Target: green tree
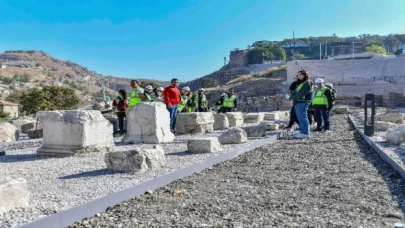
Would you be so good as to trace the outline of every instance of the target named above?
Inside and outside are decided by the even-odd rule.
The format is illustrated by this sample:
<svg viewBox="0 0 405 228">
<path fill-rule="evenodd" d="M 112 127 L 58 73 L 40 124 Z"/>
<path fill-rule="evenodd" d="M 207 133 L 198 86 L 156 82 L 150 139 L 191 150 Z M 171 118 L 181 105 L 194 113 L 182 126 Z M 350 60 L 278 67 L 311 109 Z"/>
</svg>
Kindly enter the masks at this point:
<svg viewBox="0 0 405 228">
<path fill-rule="evenodd" d="M 23 96 L 24 92 L 22 91 L 15 91 L 13 92 L 7 96 L 6 101 L 8 101 L 14 103 L 20 103 L 21 97 Z"/>
<path fill-rule="evenodd" d="M 299 53 L 295 53 L 293 57 L 296 59 L 304 59 L 305 57 L 305 55 Z"/>
<path fill-rule="evenodd" d="M 77 95 L 73 89 L 69 88 L 62 87 L 56 86 L 46 86 L 42 89 L 35 88 L 28 92 L 23 94 L 21 98 L 22 112 L 29 114 L 33 114 L 41 110 L 72 110 L 80 101 Z"/>
<path fill-rule="evenodd" d="M 209 78 L 203 78 L 201 79 L 203 87 L 207 88 L 214 87 L 218 86 L 219 84 L 218 80 Z"/>
<path fill-rule="evenodd" d="M 371 44 L 370 46 L 366 47 L 366 51 L 369 53 L 374 53 L 384 55 L 386 55 L 386 51 L 384 47 L 376 44 Z"/>
<path fill-rule="evenodd" d="M 8 118 L 10 114 L 6 112 L 5 112 L 2 110 L 0 110 L 0 122 L 2 122 L 8 119 Z"/>
<path fill-rule="evenodd" d="M 102 105 L 98 104 L 100 103 L 96 103 L 92 105 L 92 110 L 102 110 Z"/>
</svg>

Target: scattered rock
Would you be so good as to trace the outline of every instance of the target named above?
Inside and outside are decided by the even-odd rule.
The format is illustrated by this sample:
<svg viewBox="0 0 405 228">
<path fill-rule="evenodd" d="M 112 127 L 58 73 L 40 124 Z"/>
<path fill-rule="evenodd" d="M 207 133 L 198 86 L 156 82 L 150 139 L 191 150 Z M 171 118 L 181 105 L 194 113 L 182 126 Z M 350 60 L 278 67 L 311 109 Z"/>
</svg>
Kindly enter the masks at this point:
<svg viewBox="0 0 405 228">
<path fill-rule="evenodd" d="M 267 132 L 268 131 L 275 131 L 279 130 L 279 124 L 276 124 L 272 122 L 262 122 L 261 121 L 260 126 L 264 126 Z"/>
<path fill-rule="evenodd" d="M 22 178 L 14 178 L 6 176 L 0 176 L 0 214 L 4 213 L 12 209 L 23 207 L 29 207 L 29 202 L 30 194 L 26 180 Z"/>
<path fill-rule="evenodd" d="M 386 141 L 394 144 L 399 145 L 405 142 L 405 133 L 404 129 L 399 128 L 395 129 L 391 128 L 386 131 Z"/>
<path fill-rule="evenodd" d="M 166 108 L 164 104 L 160 102 L 143 102 L 136 105 L 127 112 L 128 127 L 126 136 L 122 140 L 122 142 L 131 143 L 148 143 L 155 144 L 171 142 L 174 140 L 174 134 L 170 130 L 170 115 Z"/>
<path fill-rule="evenodd" d="M 29 130 L 27 133 L 29 138 L 32 139 L 43 138 L 43 129 L 42 128 L 40 129 Z"/>
<path fill-rule="evenodd" d="M 175 196 L 182 194 L 186 191 L 182 190 L 181 190 L 175 189 L 177 190 L 173 190 L 172 195 Z"/>
<path fill-rule="evenodd" d="M 200 139 L 192 139 L 188 140 L 187 145 L 188 152 L 206 153 L 210 153 L 217 152 L 221 150 L 221 146 L 217 138 L 202 138 Z"/>
<path fill-rule="evenodd" d="M 214 126 L 214 130 L 224 130 L 229 128 L 229 122 L 228 118 L 225 114 L 219 113 L 215 114 L 213 114 L 214 118 L 214 122 L 215 121 L 213 125 Z"/>
<path fill-rule="evenodd" d="M 110 122 L 103 117 L 100 111 L 92 110 L 76 110 L 72 111 L 41 111 L 37 113 L 37 117 L 44 123 L 42 147 L 37 150 L 38 155 L 60 156 L 73 155 L 77 153 L 100 152 L 113 150 L 114 146 L 113 133 L 113 128 Z"/>
<path fill-rule="evenodd" d="M 374 126 L 376 131 L 385 131 L 389 129 L 390 128 L 398 128 L 398 125 L 393 123 L 380 121 L 375 121 Z"/>
<path fill-rule="evenodd" d="M 265 113 L 264 120 L 268 120 L 272 121 L 279 120 L 280 118 L 280 113 L 278 112 L 271 112 L 269 113 Z"/>
<path fill-rule="evenodd" d="M 399 113 L 389 113 L 385 114 L 379 114 L 375 115 L 375 121 L 380 121 L 393 123 L 398 124 L 403 124 L 404 122 L 404 118 L 403 114 Z M 369 116 L 369 121 L 371 121 L 371 119 Z"/>
<path fill-rule="evenodd" d="M 221 144 L 237 144 L 246 143 L 248 139 L 247 136 L 246 132 L 241 128 L 233 128 L 235 129 L 231 129 L 223 133 L 218 139 Z"/>
<path fill-rule="evenodd" d="M 146 164 L 147 162 L 148 169 L 157 169 L 165 165 L 165 163 L 164 148 L 158 145 L 157 146 L 153 146 L 153 148 L 151 149 L 142 149 L 141 152 L 145 155 L 146 159 Z"/>
<path fill-rule="evenodd" d="M 176 127 L 177 133 L 182 134 L 188 134 L 205 133 L 209 133 L 214 131 L 214 117 L 212 113 L 210 112 L 196 112 L 192 113 L 182 113 L 178 114 L 176 121 Z"/>
<path fill-rule="evenodd" d="M 243 116 L 241 112 L 229 112 L 224 114 L 228 117 L 229 122 L 229 126 L 232 127 L 237 127 L 243 125 L 244 121 L 244 120 Z"/>
<path fill-rule="evenodd" d="M 403 150 L 405 150 L 405 143 L 404 143 L 400 145 L 399 148 Z"/>
<path fill-rule="evenodd" d="M 248 113 L 243 116 L 244 118 L 244 123 L 258 123 L 262 121 L 263 121 L 264 117 L 264 113 Z"/>
<path fill-rule="evenodd" d="M 266 136 L 266 130 L 265 126 L 261 125 L 258 125 L 254 126 L 242 127 L 242 128 L 246 133 L 248 137 L 262 137 Z"/>
<path fill-rule="evenodd" d="M 347 106 L 336 106 L 334 109 L 337 115 L 338 114 L 347 114 L 349 111 L 349 107 Z"/>
<path fill-rule="evenodd" d="M 18 140 L 19 135 L 17 127 L 7 122 L 0 122 L 0 142 L 10 142 Z"/>
<path fill-rule="evenodd" d="M 43 127 L 43 126 L 42 122 L 36 120 L 38 119 L 31 117 L 19 117 L 17 118 L 9 121 L 9 123 L 10 123 L 16 127 L 21 132 L 25 134 L 28 134 L 29 131 L 37 129 L 42 129 Z"/>
</svg>

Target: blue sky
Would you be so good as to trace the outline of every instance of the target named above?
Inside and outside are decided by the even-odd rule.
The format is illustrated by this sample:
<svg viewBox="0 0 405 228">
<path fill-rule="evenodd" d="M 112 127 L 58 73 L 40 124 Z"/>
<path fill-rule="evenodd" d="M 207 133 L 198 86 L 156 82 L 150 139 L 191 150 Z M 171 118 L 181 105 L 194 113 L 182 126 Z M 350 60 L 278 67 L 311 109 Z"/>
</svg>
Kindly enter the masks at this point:
<svg viewBox="0 0 405 228">
<path fill-rule="evenodd" d="M 405 0 L 295 0 L 239 0 L 235 1 L 223 0 L 107 0 L 0 0 L 1 11 L 0 22 L 0 51 L 9 50 L 43 50 L 62 60 L 70 60 L 104 75 L 133 78 L 152 78 L 162 80 L 169 80 L 175 76 L 183 81 L 200 77 L 218 69 L 223 65 L 223 57 L 229 57 L 229 51 L 235 48 L 243 48 L 257 40 L 280 40 L 291 37 L 294 30 L 296 37 L 321 36 L 335 34 L 339 36 L 355 36 L 363 33 L 386 35 L 390 33 L 405 33 Z"/>
</svg>

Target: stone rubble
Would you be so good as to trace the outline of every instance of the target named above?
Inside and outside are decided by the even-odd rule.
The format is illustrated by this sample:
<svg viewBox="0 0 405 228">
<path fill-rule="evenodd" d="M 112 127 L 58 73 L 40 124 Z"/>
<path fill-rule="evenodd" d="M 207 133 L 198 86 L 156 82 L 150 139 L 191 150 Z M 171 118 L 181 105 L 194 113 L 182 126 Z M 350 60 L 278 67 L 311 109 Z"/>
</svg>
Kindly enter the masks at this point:
<svg viewBox="0 0 405 228">
<path fill-rule="evenodd" d="M 210 133 L 214 131 L 214 117 L 212 113 L 210 112 L 194 112 L 192 113 L 182 113 L 178 114 L 176 121 L 176 130 L 178 134 L 191 134 L 206 133 Z"/>
<path fill-rule="evenodd" d="M 398 125 L 390 122 L 376 121 L 374 123 L 374 127 L 376 131 L 385 131 L 389 129 L 390 128 L 398 128 Z"/>
<path fill-rule="evenodd" d="M 224 130 L 229 128 L 229 122 L 228 118 L 225 114 L 221 113 L 215 113 L 217 114 L 213 114 L 215 123 L 213 124 L 214 130 Z"/>
<path fill-rule="evenodd" d="M 245 143 L 248 141 L 247 134 L 242 128 L 238 128 L 238 127 L 229 130 L 223 133 L 218 139 L 221 144 L 238 144 Z"/>
<path fill-rule="evenodd" d="M 279 124 L 275 124 L 274 122 L 264 121 L 266 122 L 262 122 L 258 125 L 263 126 L 264 126 L 267 132 L 268 131 L 278 131 L 279 129 Z"/>
<path fill-rule="evenodd" d="M 0 142 L 12 142 L 18 140 L 18 136 L 19 136 L 17 127 L 16 127 L 11 124 L 7 122 L 0 122 Z"/>
<path fill-rule="evenodd" d="M 221 144 L 219 143 L 218 138 L 201 138 L 197 139 L 192 139 L 188 140 L 187 144 L 187 148 L 188 152 L 201 153 L 213 153 L 221 151 Z"/>
<path fill-rule="evenodd" d="M 0 214 L 5 213 L 13 209 L 23 207 L 28 207 L 29 205 L 30 193 L 28 189 L 27 181 L 22 178 L 15 178 L 8 176 L 0 176 Z"/>
<path fill-rule="evenodd" d="M 266 127 L 263 125 L 256 125 L 252 126 L 242 127 L 242 128 L 246 133 L 248 137 L 262 137 L 266 136 Z"/>
<path fill-rule="evenodd" d="M 334 110 L 336 114 L 348 114 L 350 110 L 348 106 L 337 106 L 332 109 Z"/>
<path fill-rule="evenodd" d="M 263 121 L 265 113 L 248 113 L 243 115 L 244 121 L 244 123 L 258 123 L 262 121 Z"/>
<path fill-rule="evenodd" d="M 229 126 L 232 127 L 238 127 L 244 124 L 244 120 L 243 115 L 241 112 L 229 112 L 224 114 L 228 117 L 229 122 Z"/>
</svg>

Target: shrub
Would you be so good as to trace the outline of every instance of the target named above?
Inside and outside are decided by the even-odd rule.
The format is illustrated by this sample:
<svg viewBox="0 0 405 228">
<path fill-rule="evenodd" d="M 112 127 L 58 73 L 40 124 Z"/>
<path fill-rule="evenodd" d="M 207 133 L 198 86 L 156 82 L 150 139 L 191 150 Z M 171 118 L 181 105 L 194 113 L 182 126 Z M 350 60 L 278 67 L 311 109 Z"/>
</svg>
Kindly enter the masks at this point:
<svg viewBox="0 0 405 228">
<path fill-rule="evenodd" d="M 9 113 L 5 112 L 2 110 L 0 110 L 0 122 L 6 121 L 9 117 L 11 115 Z"/>
</svg>

